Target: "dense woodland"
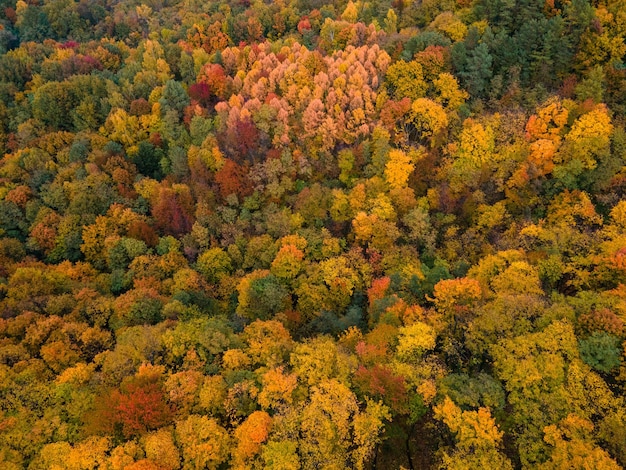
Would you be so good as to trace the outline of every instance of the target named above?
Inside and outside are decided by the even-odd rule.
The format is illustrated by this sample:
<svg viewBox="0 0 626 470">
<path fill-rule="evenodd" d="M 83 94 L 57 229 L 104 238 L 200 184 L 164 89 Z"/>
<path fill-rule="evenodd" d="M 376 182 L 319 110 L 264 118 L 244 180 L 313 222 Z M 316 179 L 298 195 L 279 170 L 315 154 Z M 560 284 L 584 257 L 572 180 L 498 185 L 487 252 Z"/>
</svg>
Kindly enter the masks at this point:
<svg viewBox="0 0 626 470">
<path fill-rule="evenodd" d="M 0 0 L 0 468 L 8 470 L 341 469 L 619 469 L 626 465 L 626 22 L 626 0 L 375 0 L 359 2 L 308 0 L 79 0 Z"/>
</svg>

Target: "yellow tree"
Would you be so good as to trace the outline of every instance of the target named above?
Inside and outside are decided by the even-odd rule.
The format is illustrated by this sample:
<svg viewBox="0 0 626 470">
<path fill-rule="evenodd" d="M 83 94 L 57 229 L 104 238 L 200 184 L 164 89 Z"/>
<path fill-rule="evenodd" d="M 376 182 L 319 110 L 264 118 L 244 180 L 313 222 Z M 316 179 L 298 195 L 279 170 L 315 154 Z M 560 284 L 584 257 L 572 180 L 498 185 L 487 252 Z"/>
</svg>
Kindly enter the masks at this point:
<svg viewBox="0 0 626 470">
<path fill-rule="evenodd" d="M 466 470 L 481 468 L 513 469 L 512 465 L 506 456 L 499 451 L 503 434 L 498 427 L 488 408 L 480 408 L 476 411 L 463 411 L 446 396 L 443 402 L 434 408 L 436 417 L 444 422 L 455 436 L 456 445 L 454 450 L 450 453 L 444 451 L 442 468 L 453 470 L 459 469 Z"/>
<path fill-rule="evenodd" d="M 389 90 L 391 94 L 396 100 L 400 100 L 405 97 L 414 100 L 424 97 L 426 93 L 427 85 L 424 79 L 422 67 L 416 60 L 406 62 L 402 60 L 398 60 L 387 69 L 386 79 Z"/>
<path fill-rule="evenodd" d="M 382 405 L 370 402 L 365 411 L 360 412 L 355 396 L 349 388 L 336 380 L 332 379 L 323 382 L 313 388 L 310 401 L 302 412 L 300 450 L 304 468 L 323 468 L 337 470 L 353 467 L 362 470 L 373 452 L 376 443 L 380 441 L 379 434 L 383 427 L 384 420 L 389 418 L 388 409 Z"/>
<path fill-rule="evenodd" d="M 175 444 L 173 436 L 171 431 L 163 428 L 147 435 L 143 438 L 146 458 L 158 463 L 162 467 L 169 470 L 174 470 L 180 468 L 180 454 Z"/>
<path fill-rule="evenodd" d="M 465 101 L 470 96 L 465 90 L 461 89 L 455 77 L 449 73 L 441 73 L 433 82 L 437 95 L 435 100 L 449 110 L 457 110 Z"/>
<path fill-rule="evenodd" d="M 587 469 L 604 470 L 617 470 L 622 468 L 606 451 L 595 444 L 592 434 L 594 427 L 593 423 L 574 414 L 570 414 L 557 425 L 549 425 L 544 428 L 544 441 L 553 448 L 548 461 L 537 467 L 542 470 L 583 470 Z"/>
<path fill-rule="evenodd" d="M 426 142 L 430 142 L 431 147 L 435 147 L 439 143 L 439 139 L 447 129 L 449 123 L 449 119 L 447 114 L 443 107 L 438 103 L 428 98 L 418 98 L 413 102 L 409 116 L 409 121 L 415 129 L 417 138 L 421 141 Z"/>
<path fill-rule="evenodd" d="M 389 152 L 388 158 L 384 172 L 385 179 L 391 189 L 400 189 L 406 187 L 410 174 L 415 170 L 415 165 L 412 161 L 411 156 L 398 149 L 394 149 Z"/>
<path fill-rule="evenodd" d="M 261 376 L 262 389 L 258 397 L 259 404 L 265 409 L 279 409 L 284 406 L 289 406 L 293 401 L 293 393 L 297 386 L 297 376 L 294 374 L 285 373 L 283 365 L 274 369 L 270 369 Z"/>
<path fill-rule="evenodd" d="M 295 279 L 302 269 L 302 264 L 304 257 L 304 253 L 294 245 L 290 244 L 286 244 L 281 247 L 272 263 L 270 271 L 277 277 L 281 279 L 290 280 Z"/>
<path fill-rule="evenodd" d="M 185 419 L 177 422 L 175 432 L 181 451 L 184 468 L 196 470 L 209 469 L 215 470 L 227 461 L 230 448 L 230 439 L 227 432 L 215 419 L 204 416 L 196 415 L 190 415 Z"/>
</svg>

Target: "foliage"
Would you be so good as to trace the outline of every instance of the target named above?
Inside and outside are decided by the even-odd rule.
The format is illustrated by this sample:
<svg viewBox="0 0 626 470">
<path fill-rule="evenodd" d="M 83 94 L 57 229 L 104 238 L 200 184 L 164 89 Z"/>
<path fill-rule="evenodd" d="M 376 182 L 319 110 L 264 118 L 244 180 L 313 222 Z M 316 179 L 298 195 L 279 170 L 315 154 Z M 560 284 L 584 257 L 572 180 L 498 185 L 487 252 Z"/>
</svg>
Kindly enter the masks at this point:
<svg viewBox="0 0 626 470">
<path fill-rule="evenodd" d="M 0 0 L 0 469 L 135 469 L 482 468 L 620 468 L 626 466 L 626 329 L 626 19 L 624 2 L 493 0 L 354 1 L 290 0 L 267 2 Z"/>
</svg>

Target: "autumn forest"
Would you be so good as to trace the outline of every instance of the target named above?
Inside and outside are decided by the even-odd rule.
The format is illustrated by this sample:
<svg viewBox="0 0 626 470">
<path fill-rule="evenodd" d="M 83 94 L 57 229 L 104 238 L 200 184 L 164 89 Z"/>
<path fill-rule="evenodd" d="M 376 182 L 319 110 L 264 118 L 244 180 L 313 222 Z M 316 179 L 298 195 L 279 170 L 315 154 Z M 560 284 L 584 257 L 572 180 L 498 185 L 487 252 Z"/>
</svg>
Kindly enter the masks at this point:
<svg viewBox="0 0 626 470">
<path fill-rule="evenodd" d="M 626 0 L 99 0 L 0 0 L 0 468 L 8 470 L 216 470 L 621 469 L 626 461 Z"/>
</svg>

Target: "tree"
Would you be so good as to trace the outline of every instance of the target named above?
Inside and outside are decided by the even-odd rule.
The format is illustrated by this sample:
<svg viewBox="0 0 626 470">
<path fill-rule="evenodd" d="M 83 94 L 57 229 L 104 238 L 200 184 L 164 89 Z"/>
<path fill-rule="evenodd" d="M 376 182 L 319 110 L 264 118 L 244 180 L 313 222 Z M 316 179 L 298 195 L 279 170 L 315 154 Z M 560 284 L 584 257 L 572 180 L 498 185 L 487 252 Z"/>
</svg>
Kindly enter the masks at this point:
<svg viewBox="0 0 626 470">
<path fill-rule="evenodd" d="M 171 235 L 180 235 L 190 231 L 194 222 L 193 213 L 193 198 L 187 185 L 175 185 L 170 188 L 164 186 L 159 189 L 156 199 L 152 206 L 152 214 L 155 219 L 155 226 L 166 234 Z"/>
<path fill-rule="evenodd" d="M 194 415 L 190 415 L 185 419 L 176 422 L 175 434 L 181 450 L 181 454 L 184 468 L 188 468 L 196 470 L 207 469 L 215 470 L 228 461 L 230 442 L 230 438 L 227 431 L 214 419 L 206 416 Z"/>
<path fill-rule="evenodd" d="M 444 401 L 434 409 L 438 418 L 442 420 L 456 437 L 456 450 L 452 453 L 445 452 L 443 456 L 443 463 L 442 468 L 451 469 L 471 469 L 486 466 L 507 469 L 512 469 L 513 465 L 505 455 L 499 451 L 503 434 L 498 428 L 489 408 L 480 408 L 476 411 L 463 411 L 451 401 L 449 397 L 445 397 Z"/>
<path fill-rule="evenodd" d="M 186 91 L 183 87 L 181 83 L 174 80 L 168 80 L 165 84 L 161 98 L 159 102 L 161 106 L 164 110 L 173 109 L 181 116 L 184 109 L 189 103 L 189 97 Z"/>
<path fill-rule="evenodd" d="M 272 422 L 272 419 L 268 413 L 264 411 L 255 411 L 247 417 L 247 419 L 234 431 L 234 436 L 237 441 L 236 447 L 233 451 L 233 462 L 235 466 L 245 466 L 254 456 L 260 452 L 262 444 L 267 440 Z"/>
<path fill-rule="evenodd" d="M 471 97 L 476 98 L 484 97 L 488 85 L 493 73 L 492 68 L 493 58 L 489 52 L 488 46 L 483 42 L 474 48 L 466 52 L 465 61 L 463 65 L 458 65 L 458 75 L 463 81 Z M 458 44 L 465 48 L 465 44 L 461 43 L 456 43 Z M 453 50 L 453 57 L 457 48 L 456 46 Z M 460 46 L 458 50 L 462 50 Z"/>
<path fill-rule="evenodd" d="M 447 114 L 441 105 L 428 98 L 419 98 L 413 102 L 409 116 L 409 122 L 414 127 L 416 138 L 421 142 L 430 142 L 431 147 L 437 146 L 438 138 L 446 131 L 449 121 Z"/>
<path fill-rule="evenodd" d="M 108 434 L 117 434 L 122 436 L 126 439 L 144 434 L 148 431 L 157 429 L 170 423 L 173 417 L 173 410 L 167 402 L 164 395 L 161 384 L 158 383 L 158 377 L 141 377 L 140 373 L 136 379 L 122 385 L 121 389 L 114 389 L 106 395 L 97 407 L 92 426 Z"/>
<path fill-rule="evenodd" d="M 237 314 L 250 320 L 260 319 L 265 320 L 271 319 L 275 314 L 287 311 L 291 305 L 291 298 L 288 292 L 275 276 L 266 270 L 256 270 L 243 278 L 237 287 L 238 297 Z"/>
<path fill-rule="evenodd" d="M 232 271 L 232 264 L 230 256 L 222 248 L 214 247 L 204 252 L 198 257 L 197 264 L 197 268 L 205 277 L 210 283 L 217 283 Z"/>
<path fill-rule="evenodd" d="M 553 447 L 550 459 L 538 467 L 544 469 L 562 468 L 581 469 L 585 468 L 608 469 L 617 469 L 622 468 L 610 456 L 606 451 L 595 444 L 591 436 L 594 426 L 591 422 L 571 413 L 557 425 L 551 425 L 544 428 L 544 441 Z"/>
<path fill-rule="evenodd" d="M 411 157 L 402 151 L 393 149 L 395 150 L 390 151 L 388 160 L 385 166 L 385 179 L 392 189 L 397 189 L 406 187 L 409 177 L 415 168 L 414 164 Z"/>
<path fill-rule="evenodd" d="M 408 62 L 400 60 L 391 65 L 387 70 L 386 78 L 389 90 L 391 94 L 396 100 L 400 100 L 407 97 L 413 101 L 425 97 L 427 85 L 424 79 L 421 65 L 415 60 Z"/>
<path fill-rule="evenodd" d="M 284 407 L 292 405 L 293 399 L 293 393 L 297 385 L 297 376 L 293 374 L 284 373 L 284 366 L 277 367 L 279 368 L 268 370 L 262 377 L 262 389 L 259 394 L 258 401 L 261 406 L 265 409 L 271 409 L 279 410 Z"/>
<path fill-rule="evenodd" d="M 364 413 L 359 411 L 355 396 L 346 386 L 335 380 L 327 380 L 313 388 L 310 402 L 303 411 L 301 427 L 302 437 L 300 448 L 304 467 L 324 465 L 328 468 L 344 468 L 350 465 L 362 470 L 379 439 L 379 433 L 383 424 L 383 420 L 389 418 L 388 410 L 382 405 L 370 401 Z"/>
<path fill-rule="evenodd" d="M 292 280 L 301 272 L 304 257 L 304 253 L 294 245 L 288 244 L 282 246 L 271 265 L 271 272 L 280 279 Z"/>
<path fill-rule="evenodd" d="M 275 320 L 264 321 L 256 320 L 244 328 L 242 338 L 248 346 L 246 351 L 251 357 L 255 363 L 262 364 L 270 367 L 277 366 L 283 363 L 293 348 L 294 344 L 289 331 L 279 322 Z"/>
<path fill-rule="evenodd" d="M 173 470 L 180 468 L 180 454 L 175 444 L 173 436 L 171 431 L 165 429 L 161 429 L 146 435 L 144 439 L 144 446 L 147 458 L 165 468 Z"/>
<path fill-rule="evenodd" d="M 531 333 L 502 341 L 492 349 L 497 376 L 504 382 L 517 424 L 515 432 L 518 436 L 519 455 L 523 462 L 533 463 L 542 461 L 547 457 L 548 449 L 538 438 L 543 431 L 544 427 L 557 422 L 567 416 L 568 397 L 563 388 L 570 363 L 578 356 L 578 348 L 572 327 L 565 321 L 554 321 L 545 330 L 535 333 Z"/>
<path fill-rule="evenodd" d="M 418 321 L 408 326 L 400 328 L 396 353 L 397 357 L 402 361 L 409 363 L 414 363 L 420 360 L 425 353 L 435 348 L 435 344 L 436 336 L 432 328 L 426 324 Z"/>
</svg>

